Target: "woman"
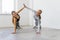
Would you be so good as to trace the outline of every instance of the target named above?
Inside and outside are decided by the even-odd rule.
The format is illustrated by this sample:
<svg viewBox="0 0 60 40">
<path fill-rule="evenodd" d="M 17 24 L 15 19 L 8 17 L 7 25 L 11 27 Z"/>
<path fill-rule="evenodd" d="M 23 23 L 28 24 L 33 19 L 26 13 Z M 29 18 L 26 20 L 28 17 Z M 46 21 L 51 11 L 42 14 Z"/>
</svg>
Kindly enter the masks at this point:
<svg viewBox="0 0 60 40">
<path fill-rule="evenodd" d="M 16 30 L 19 26 L 20 29 L 19 23 L 20 17 L 18 13 L 19 13 L 25 8 L 25 4 L 24 7 L 17 11 L 18 12 L 12 11 L 12 22 L 14 25 L 14 32 L 11 34 L 16 34 Z M 18 26 L 18 27 L 17 28 L 17 26 Z"/>
<path fill-rule="evenodd" d="M 39 34 L 41 29 L 41 18 L 42 10 L 38 10 L 36 11 L 28 7 L 24 4 L 26 6 L 24 7 L 32 11 L 33 13 L 34 11 L 34 15 L 35 25 L 33 28 L 33 29 L 37 29 L 37 32 L 35 33 Z"/>
</svg>

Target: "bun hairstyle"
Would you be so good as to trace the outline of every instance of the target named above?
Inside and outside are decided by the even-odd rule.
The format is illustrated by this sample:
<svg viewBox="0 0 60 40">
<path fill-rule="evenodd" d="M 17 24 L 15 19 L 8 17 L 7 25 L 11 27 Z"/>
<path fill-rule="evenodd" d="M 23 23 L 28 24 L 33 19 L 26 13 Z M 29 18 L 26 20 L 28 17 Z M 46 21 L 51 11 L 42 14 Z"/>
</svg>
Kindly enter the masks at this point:
<svg viewBox="0 0 60 40">
<path fill-rule="evenodd" d="M 12 11 L 12 14 L 16 12 L 14 11 Z"/>
<path fill-rule="evenodd" d="M 39 13 L 42 13 L 42 10 L 37 10 L 41 12 Z M 39 19 L 41 19 L 41 15 L 39 15 Z"/>
<path fill-rule="evenodd" d="M 42 10 L 38 10 L 41 12 L 42 14 Z"/>
</svg>

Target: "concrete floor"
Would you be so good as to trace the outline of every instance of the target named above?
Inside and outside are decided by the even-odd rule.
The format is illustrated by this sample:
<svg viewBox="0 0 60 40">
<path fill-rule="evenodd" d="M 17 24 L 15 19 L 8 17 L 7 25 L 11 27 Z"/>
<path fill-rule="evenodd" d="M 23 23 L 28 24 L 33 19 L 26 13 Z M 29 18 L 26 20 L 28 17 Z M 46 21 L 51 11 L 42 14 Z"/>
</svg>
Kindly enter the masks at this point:
<svg viewBox="0 0 60 40">
<path fill-rule="evenodd" d="M 23 27 L 23 29 L 19 30 L 18 29 L 16 34 L 10 34 L 13 32 L 13 28 L 6 28 L 0 29 L 0 40 L 60 40 L 60 30 L 56 29 L 44 28 L 42 28 L 41 33 L 42 34 L 36 34 L 34 30 L 33 31 L 32 27 Z"/>
</svg>

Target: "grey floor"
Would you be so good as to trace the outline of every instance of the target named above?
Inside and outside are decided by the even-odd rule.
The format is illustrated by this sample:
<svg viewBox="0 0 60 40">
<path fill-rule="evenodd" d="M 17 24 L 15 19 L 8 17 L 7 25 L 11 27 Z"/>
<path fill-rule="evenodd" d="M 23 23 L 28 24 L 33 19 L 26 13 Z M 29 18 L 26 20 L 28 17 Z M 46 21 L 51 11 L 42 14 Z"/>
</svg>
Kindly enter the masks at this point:
<svg viewBox="0 0 60 40">
<path fill-rule="evenodd" d="M 23 27 L 23 29 L 19 30 L 18 29 L 16 34 L 10 34 L 13 32 L 13 28 L 1 28 L 0 31 L 0 40 L 60 40 L 60 30 L 58 29 L 54 29 L 46 28 L 42 28 L 41 33 L 42 34 L 36 34 L 34 30 L 33 31 L 32 27 Z"/>
</svg>

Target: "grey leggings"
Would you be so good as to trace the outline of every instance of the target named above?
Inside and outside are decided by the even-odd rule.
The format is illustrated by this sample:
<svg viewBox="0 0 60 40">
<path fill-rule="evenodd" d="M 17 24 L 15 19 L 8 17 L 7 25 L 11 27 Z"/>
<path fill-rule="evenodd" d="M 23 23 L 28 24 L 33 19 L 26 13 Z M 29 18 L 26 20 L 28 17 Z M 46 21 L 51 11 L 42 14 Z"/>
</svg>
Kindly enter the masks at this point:
<svg viewBox="0 0 60 40">
<path fill-rule="evenodd" d="M 35 25 L 37 29 L 36 33 L 37 32 L 40 32 L 41 28 L 41 20 L 39 19 L 35 19 Z"/>
<path fill-rule="evenodd" d="M 41 27 L 41 20 L 39 19 L 35 19 L 35 26 L 37 26 Z"/>
<path fill-rule="evenodd" d="M 41 30 L 41 20 L 40 19 L 36 19 L 35 17 L 35 26 L 40 28 Z"/>
</svg>

